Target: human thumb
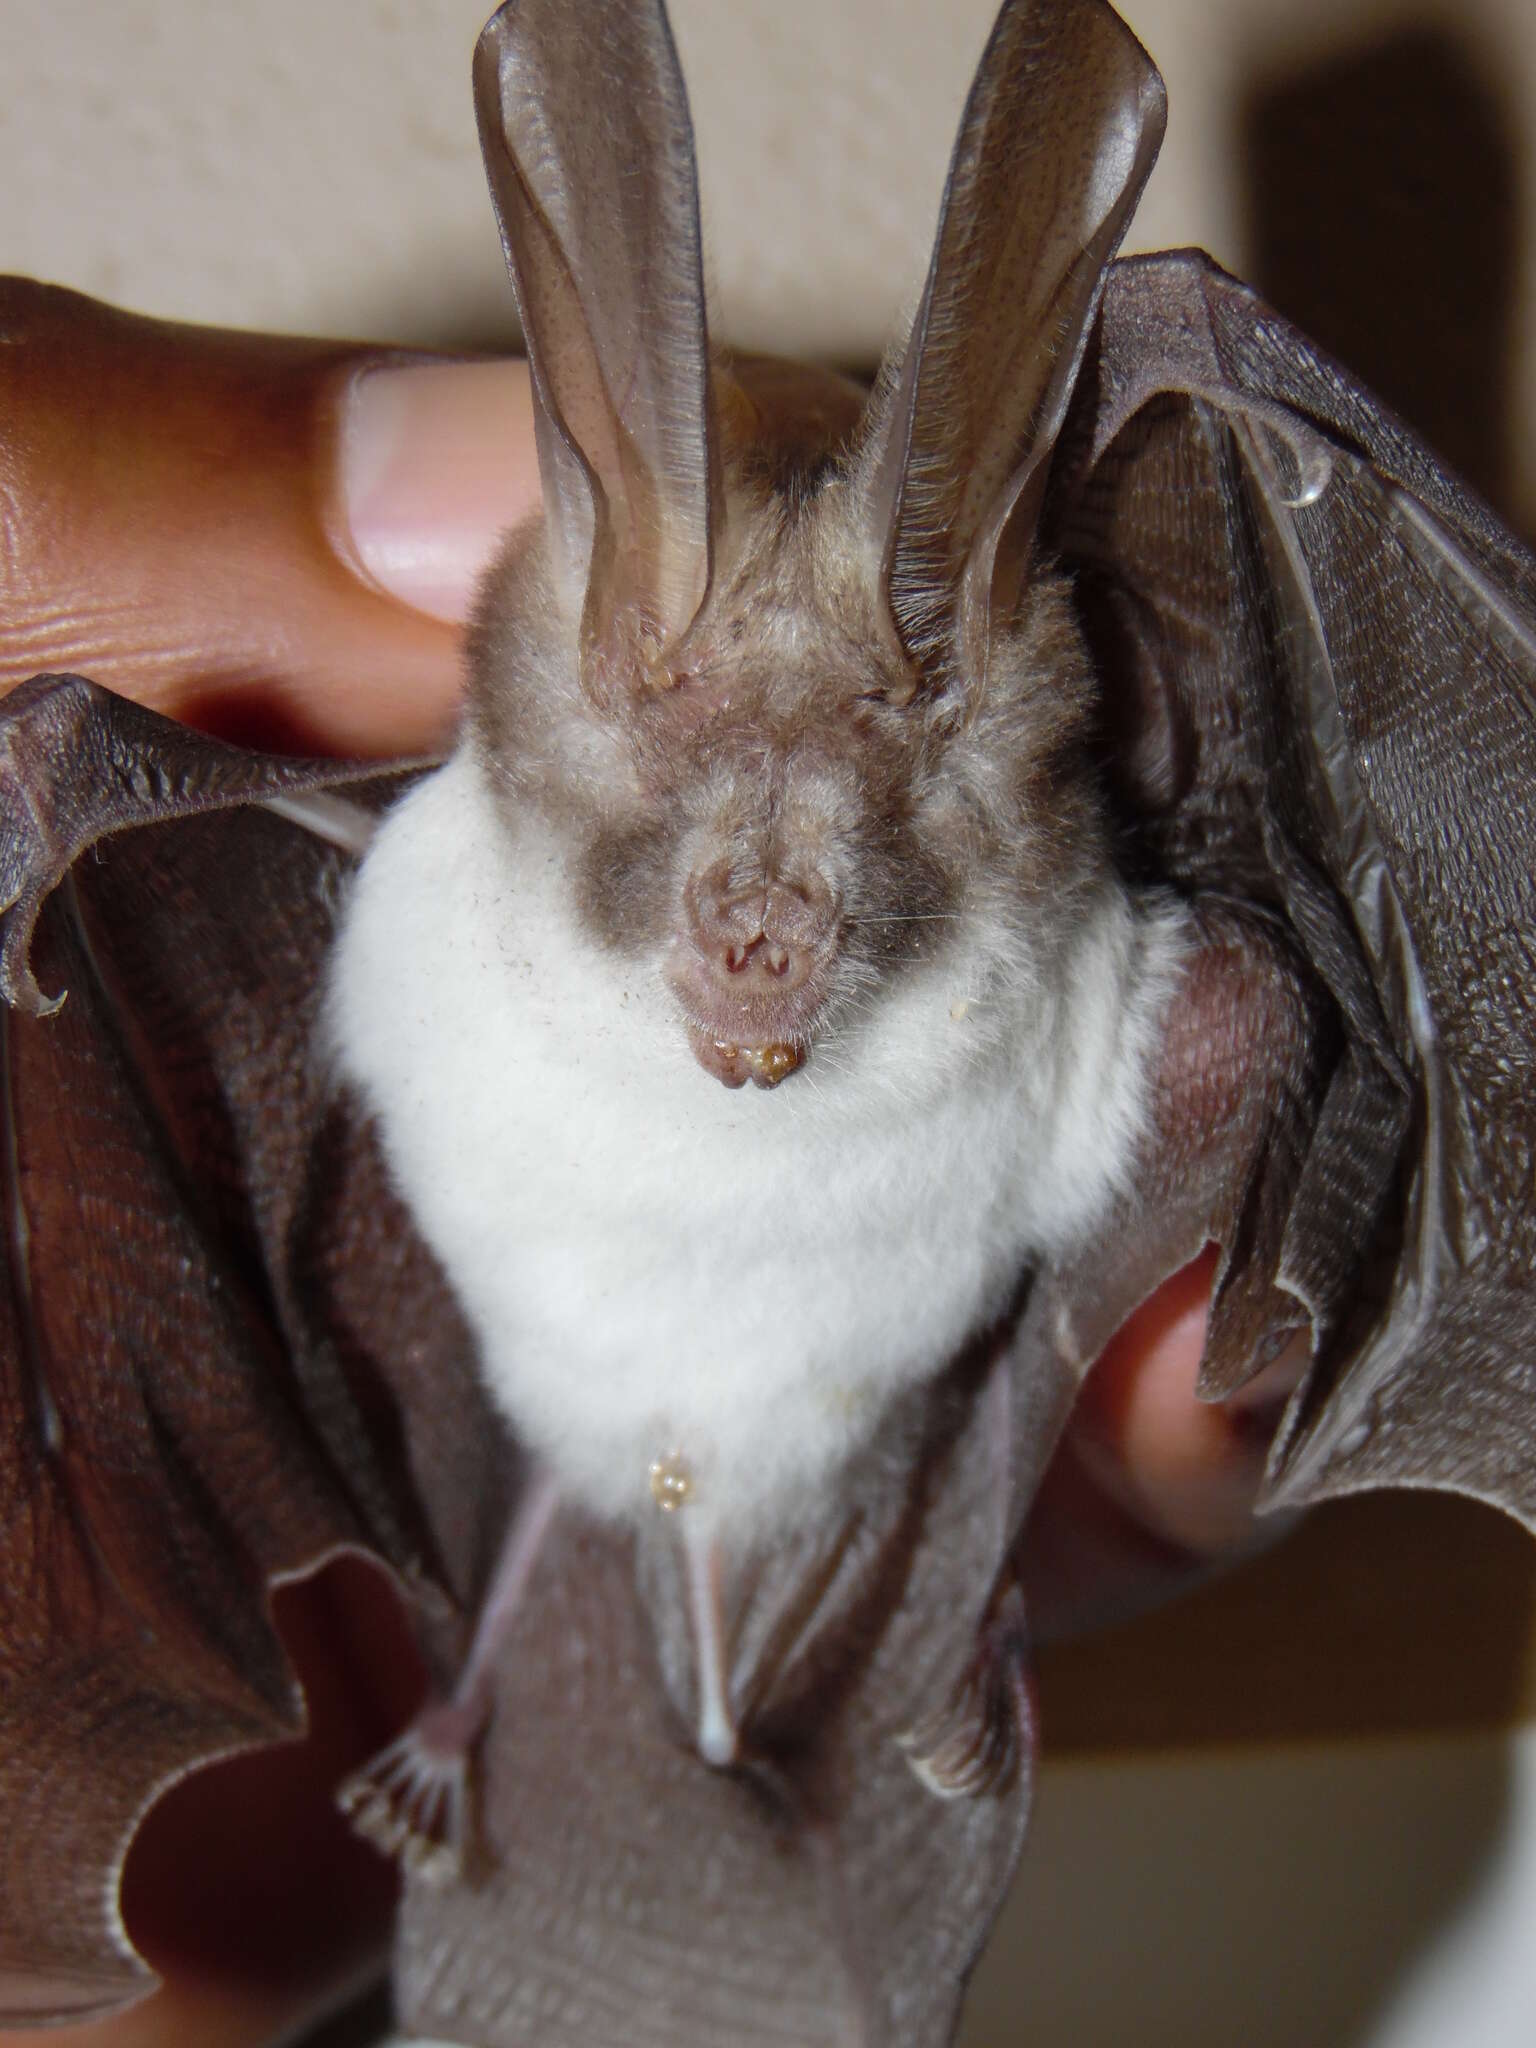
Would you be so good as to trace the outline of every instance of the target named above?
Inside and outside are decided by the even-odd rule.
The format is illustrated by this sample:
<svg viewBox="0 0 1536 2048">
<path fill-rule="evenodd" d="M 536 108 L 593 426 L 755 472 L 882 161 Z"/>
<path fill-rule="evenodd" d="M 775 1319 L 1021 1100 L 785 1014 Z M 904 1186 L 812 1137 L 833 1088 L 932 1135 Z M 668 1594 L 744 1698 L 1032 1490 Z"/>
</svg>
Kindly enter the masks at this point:
<svg viewBox="0 0 1536 2048">
<path fill-rule="evenodd" d="M 459 628 L 476 580 L 502 532 L 537 507 L 538 486 L 526 365 L 519 362 L 451 362 L 361 346 L 225 332 L 143 319 L 58 288 L 12 279 L 0 283 L 0 688 L 44 670 L 70 670 L 224 735 L 296 750 L 399 754 L 439 744 L 453 719 L 459 688 Z"/>
</svg>

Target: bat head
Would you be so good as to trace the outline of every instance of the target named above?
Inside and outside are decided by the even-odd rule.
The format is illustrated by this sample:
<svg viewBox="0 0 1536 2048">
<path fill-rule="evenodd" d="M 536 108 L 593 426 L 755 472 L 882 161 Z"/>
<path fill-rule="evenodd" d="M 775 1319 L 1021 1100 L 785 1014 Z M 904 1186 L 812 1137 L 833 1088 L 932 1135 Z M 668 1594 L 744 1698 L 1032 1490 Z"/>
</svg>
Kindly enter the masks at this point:
<svg viewBox="0 0 1536 2048">
<path fill-rule="evenodd" d="M 661 0 L 608 4 L 574 22 L 564 0 L 516 0 L 491 19 L 476 54 L 482 144 L 529 351 L 545 507 L 542 525 L 514 536 L 488 579 L 471 638 L 472 725 L 496 787 L 516 806 L 543 810 L 562 838 L 582 921 L 595 942 L 654 960 L 702 1066 L 728 1084 L 773 1085 L 910 966 L 958 944 L 1032 972 L 1092 860 L 1087 667 L 1061 581 L 1034 554 L 1046 472 L 1108 261 L 1155 155 L 1162 124 L 1161 82 L 1133 38 L 1100 0 L 1036 0 L 1004 7 L 974 83 L 950 169 L 926 288 L 909 338 L 867 395 L 834 374 L 712 354 L 706 328 L 693 143 L 686 99 Z M 1063 73 L 1059 92 L 1038 93 L 1042 41 Z"/>
</svg>

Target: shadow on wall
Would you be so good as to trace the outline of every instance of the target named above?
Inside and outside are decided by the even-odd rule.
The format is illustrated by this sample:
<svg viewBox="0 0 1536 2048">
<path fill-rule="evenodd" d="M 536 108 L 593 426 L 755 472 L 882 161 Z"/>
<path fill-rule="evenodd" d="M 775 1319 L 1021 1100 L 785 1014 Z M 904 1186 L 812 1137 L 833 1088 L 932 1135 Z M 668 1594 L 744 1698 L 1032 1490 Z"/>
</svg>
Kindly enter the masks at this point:
<svg viewBox="0 0 1536 2048">
<path fill-rule="evenodd" d="M 1509 521 L 1517 515 L 1508 455 L 1516 306 L 1523 249 L 1519 127 L 1485 56 L 1450 21 L 1428 25 L 1420 18 L 1339 53 L 1331 51 L 1256 82 L 1238 109 L 1241 164 L 1246 190 L 1247 274 L 1274 304 L 1381 395 Z"/>
<path fill-rule="evenodd" d="M 957 2048 L 1231 2048 L 1362 2048 L 1400 1992 L 1416 1960 L 1471 1902 L 1496 1859 L 1507 1824 L 1510 1764 L 1500 1740 L 1488 1736 L 1433 1749 L 1420 1745 L 1165 1758 L 1136 1767 L 1075 1764 L 1046 1772 L 1023 1868 L 974 1982 Z"/>
<path fill-rule="evenodd" d="M 1536 1610 L 1536 1544 L 1509 1518 L 1452 1496 L 1398 1492 L 1335 1501 L 1313 1512 L 1273 1548 L 1169 1607 L 1098 1636 L 1051 1645 L 1039 1657 L 1038 1694 L 1047 1763 L 1022 1868 L 975 1983 L 959 2048 L 1358 2048 L 1380 2048 L 1377 2021 L 1498 1872 L 1515 1793 L 1507 1728 L 1531 1714 L 1531 1629 Z"/>
</svg>

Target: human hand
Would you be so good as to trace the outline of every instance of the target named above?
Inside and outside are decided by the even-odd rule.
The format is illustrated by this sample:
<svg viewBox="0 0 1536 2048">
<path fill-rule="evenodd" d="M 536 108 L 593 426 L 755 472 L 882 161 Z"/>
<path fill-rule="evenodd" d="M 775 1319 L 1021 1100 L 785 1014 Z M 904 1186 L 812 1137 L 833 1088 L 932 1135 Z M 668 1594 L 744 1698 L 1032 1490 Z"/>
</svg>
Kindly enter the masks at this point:
<svg viewBox="0 0 1536 2048">
<path fill-rule="evenodd" d="M 0 686 L 44 670 L 70 669 L 224 735 L 298 750 L 385 754 L 425 750 L 444 738 L 457 704 L 460 626 L 477 576 L 502 531 L 538 504 L 527 369 L 521 363 L 424 364 L 354 347 L 222 334 L 140 321 L 61 292 L 15 283 L 0 287 L 0 508 L 7 575 L 0 607 Z M 329 1788 L 380 1741 L 406 1657 L 376 1586 L 327 1582 L 308 1596 L 288 1595 L 283 1617 L 320 1723 L 309 1745 L 243 1762 L 237 1801 L 273 1820 L 263 1832 L 221 1826 L 217 1771 L 176 1793 L 129 1867 L 129 1920 L 167 1987 L 135 2014 L 50 2035 L 55 2048 L 112 2048 L 193 2038 L 210 2048 L 269 2040 L 352 1982 L 388 1910 L 381 1874 L 329 1819 Z M 1211 1275 L 1208 1260 L 1172 1280 L 1118 1338 L 1092 1379 L 1037 1516 L 1036 1611 L 1056 1629 L 1248 1541 L 1264 1429 L 1192 1399 Z M 218 1864 L 238 1835 L 242 1908 L 229 1907 Z M 240 1957 L 212 1934 L 211 1907 L 242 1920 Z M 318 1922 L 336 1938 L 328 1955 L 310 1939 Z M 283 1867 L 261 1890 L 263 1856 Z"/>
</svg>

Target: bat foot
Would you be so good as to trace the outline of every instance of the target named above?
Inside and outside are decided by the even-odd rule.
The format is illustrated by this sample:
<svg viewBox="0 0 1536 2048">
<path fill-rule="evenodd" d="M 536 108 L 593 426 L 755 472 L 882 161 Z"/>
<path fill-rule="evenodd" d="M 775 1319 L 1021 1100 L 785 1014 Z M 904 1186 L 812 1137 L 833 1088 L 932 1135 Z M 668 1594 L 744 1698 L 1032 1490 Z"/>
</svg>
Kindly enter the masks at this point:
<svg viewBox="0 0 1536 2048">
<path fill-rule="evenodd" d="M 948 1701 L 897 1739 L 911 1769 L 927 1790 L 942 1799 L 977 1798 L 1006 1791 L 1029 1762 L 1034 1746 L 1034 1716 L 1026 1668 L 1027 1647 L 1022 1596 L 1016 1584 L 1006 1592 L 982 1627 L 976 1653 Z"/>
<path fill-rule="evenodd" d="M 357 1834 L 386 1855 L 397 1858 L 410 1873 L 434 1885 L 445 1885 L 463 1875 L 467 1825 L 468 1742 L 457 1726 L 458 1716 L 453 1708 L 430 1709 L 415 1724 L 341 1785 L 336 1801 Z"/>
</svg>

